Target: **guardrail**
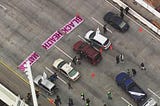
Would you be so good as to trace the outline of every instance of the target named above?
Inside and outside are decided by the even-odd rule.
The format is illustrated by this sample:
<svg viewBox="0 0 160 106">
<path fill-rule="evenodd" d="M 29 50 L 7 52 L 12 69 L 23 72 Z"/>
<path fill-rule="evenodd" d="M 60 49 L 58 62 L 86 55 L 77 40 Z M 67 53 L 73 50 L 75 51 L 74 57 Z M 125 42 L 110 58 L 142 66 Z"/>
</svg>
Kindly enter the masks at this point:
<svg viewBox="0 0 160 106">
<path fill-rule="evenodd" d="M 5 103 L 10 106 L 29 106 L 22 100 L 21 100 L 19 96 L 17 96 L 4 86 L 0 83 L 0 100 L 1 100 Z"/>
<path fill-rule="evenodd" d="M 155 32 L 159 35 L 160 35 L 160 29 L 159 29 L 146 19 L 140 15 L 135 11 L 127 5 L 120 0 L 113 0 L 116 4 L 117 2 L 117 4 L 125 9 L 127 7 L 129 7 L 130 8 L 129 13 L 131 14 L 140 21 L 144 24 L 146 25 Z"/>
<path fill-rule="evenodd" d="M 137 2 L 142 6 L 148 10 L 152 13 L 159 18 L 160 18 L 160 13 L 156 10 L 154 9 L 156 8 L 154 8 L 145 2 L 143 1 L 145 0 L 134 0 Z"/>
</svg>

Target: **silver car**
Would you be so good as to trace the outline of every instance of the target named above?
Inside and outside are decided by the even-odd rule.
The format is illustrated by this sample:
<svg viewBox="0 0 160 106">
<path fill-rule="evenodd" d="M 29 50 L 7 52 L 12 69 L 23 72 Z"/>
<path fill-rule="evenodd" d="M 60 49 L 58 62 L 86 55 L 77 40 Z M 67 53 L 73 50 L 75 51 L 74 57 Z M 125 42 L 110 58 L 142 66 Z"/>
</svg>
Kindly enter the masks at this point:
<svg viewBox="0 0 160 106">
<path fill-rule="evenodd" d="M 43 77 L 45 76 L 39 75 L 35 77 L 34 82 L 34 83 L 45 91 L 51 95 L 54 95 L 52 94 L 56 93 L 57 89 L 58 90 L 55 84 L 46 78 Z"/>
</svg>

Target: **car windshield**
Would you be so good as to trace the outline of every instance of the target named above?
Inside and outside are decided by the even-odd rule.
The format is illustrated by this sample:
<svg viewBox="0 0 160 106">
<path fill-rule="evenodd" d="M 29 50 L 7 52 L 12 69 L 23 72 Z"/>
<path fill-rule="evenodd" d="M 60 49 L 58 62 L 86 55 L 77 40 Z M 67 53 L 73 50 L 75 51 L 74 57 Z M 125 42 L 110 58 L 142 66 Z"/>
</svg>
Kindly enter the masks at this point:
<svg viewBox="0 0 160 106">
<path fill-rule="evenodd" d="M 103 44 L 106 45 L 107 45 L 109 41 L 109 39 L 107 39 L 107 41 Z"/>
<path fill-rule="evenodd" d="M 93 39 L 96 33 L 97 32 L 95 32 L 91 33 L 92 34 L 88 37 L 91 39 Z"/>
<path fill-rule="evenodd" d="M 67 74 L 71 77 L 72 77 L 78 72 L 74 69 L 73 69 Z"/>
<path fill-rule="evenodd" d="M 59 69 L 67 62 L 63 61 L 59 64 L 58 64 L 57 68 L 58 67 Z"/>
<path fill-rule="evenodd" d="M 123 21 L 122 21 L 119 26 L 121 28 L 122 28 L 127 24 Z"/>
</svg>

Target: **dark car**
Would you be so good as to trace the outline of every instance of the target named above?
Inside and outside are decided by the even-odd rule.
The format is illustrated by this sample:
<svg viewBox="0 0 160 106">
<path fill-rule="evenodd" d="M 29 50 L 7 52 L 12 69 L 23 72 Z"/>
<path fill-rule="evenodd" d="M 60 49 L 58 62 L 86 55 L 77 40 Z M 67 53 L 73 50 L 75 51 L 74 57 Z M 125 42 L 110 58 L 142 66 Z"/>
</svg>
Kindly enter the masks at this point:
<svg viewBox="0 0 160 106">
<path fill-rule="evenodd" d="M 76 42 L 73 46 L 73 50 L 78 53 L 80 53 L 78 54 L 82 53 L 84 57 L 85 58 L 92 64 L 95 65 L 99 63 L 102 59 L 102 56 L 100 52 L 95 49 L 90 45 L 87 43 L 80 40 L 81 41 Z"/>
<path fill-rule="evenodd" d="M 126 32 L 129 28 L 129 26 L 127 22 L 126 22 L 120 17 L 116 14 L 112 12 L 108 12 L 103 18 L 105 22 L 106 22 L 116 29 L 117 29 L 122 32 Z"/>
</svg>

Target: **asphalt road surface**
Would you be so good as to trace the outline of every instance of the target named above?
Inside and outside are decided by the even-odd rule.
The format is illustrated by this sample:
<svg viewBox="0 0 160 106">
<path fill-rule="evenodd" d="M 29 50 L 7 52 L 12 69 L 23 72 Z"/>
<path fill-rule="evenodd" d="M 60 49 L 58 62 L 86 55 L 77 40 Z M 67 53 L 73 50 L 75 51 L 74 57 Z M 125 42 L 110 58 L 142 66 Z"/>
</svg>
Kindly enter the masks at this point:
<svg viewBox="0 0 160 106">
<path fill-rule="evenodd" d="M 112 11 L 118 14 L 121 13 L 117 9 L 109 3 L 103 0 L 0 0 L 0 4 L 4 6 L 7 9 L 0 8 L 0 55 L 1 60 L 2 60 L 25 79 L 27 79 L 25 74 L 16 68 L 28 55 L 34 51 L 36 51 L 41 57 L 37 62 L 32 65 L 32 69 L 33 77 L 44 72 L 46 72 L 48 76 L 52 74 L 45 69 L 46 66 L 53 71 L 55 71 L 52 66 L 53 61 L 58 58 L 62 58 L 67 61 L 71 61 L 71 60 L 76 54 L 72 49 L 74 43 L 79 40 L 84 40 L 82 39 L 87 31 L 91 29 L 96 30 L 97 27 L 99 27 L 103 35 L 103 31 L 102 25 L 104 25 L 103 17 L 107 12 Z M 159 57 L 160 51 L 160 43 L 158 39 L 153 38 L 149 32 L 131 18 L 125 15 L 124 19 L 129 23 L 130 27 L 129 31 L 125 33 L 121 33 L 114 29 L 108 25 L 107 26 L 113 33 L 107 32 L 104 36 L 108 37 L 112 43 L 114 49 L 102 52 L 103 60 L 96 67 L 83 60 L 81 65 L 73 66 L 80 71 L 81 76 L 79 80 L 75 82 L 70 82 L 74 89 L 69 90 L 67 85 L 59 79 L 56 83 L 60 90 L 56 93 L 62 98 L 62 106 L 67 106 L 69 96 L 73 99 L 75 106 L 84 106 L 84 102 L 80 99 L 80 93 L 84 91 L 85 97 L 90 98 L 91 102 L 91 106 L 101 106 L 105 103 L 109 106 L 127 106 L 128 104 L 124 100 L 124 99 L 135 106 L 136 105 L 132 99 L 116 85 L 114 78 L 119 72 L 134 68 L 137 70 L 137 74 L 133 79 L 149 94 L 147 95 L 154 97 L 159 103 L 159 101 L 155 95 L 148 91 L 148 88 L 153 90 L 157 95 L 160 95 L 160 71 L 159 73 L 160 67 L 160 55 Z M 50 49 L 48 51 L 41 47 L 41 45 L 49 36 L 62 27 L 72 19 L 77 14 L 81 16 L 85 21 L 79 26 L 70 33 L 66 35 L 60 40 Z M 11 73 L 7 69 L 5 73 L 3 67 L 1 67 L 0 75 L 1 81 L 16 92 L 24 96 L 24 92 L 17 91 L 14 86 L 20 88 L 19 83 L 20 80 L 12 80 L 13 74 L 6 74 L 7 73 Z M 117 65 L 115 61 L 115 57 L 121 53 L 123 53 L 125 57 L 125 62 Z M 143 61 L 147 69 L 146 71 L 140 71 L 139 64 Z M 113 99 L 109 101 L 106 95 L 108 91 L 112 92 Z M 62 75 L 62 74 L 58 73 L 58 74 L 66 83 L 69 80 Z M 26 92 L 30 89 L 29 88 L 25 83 L 21 85 L 27 86 L 22 89 Z M 52 98 L 56 98 L 56 95 L 53 95 Z M 48 96 L 43 92 L 42 90 L 43 95 Z M 49 106 L 49 104 L 42 105 L 45 106 Z M 6 77 L 9 81 L 5 81 Z"/>
</svg>

